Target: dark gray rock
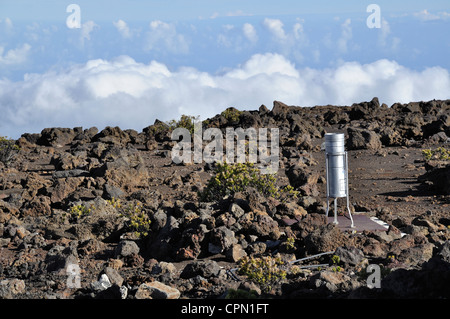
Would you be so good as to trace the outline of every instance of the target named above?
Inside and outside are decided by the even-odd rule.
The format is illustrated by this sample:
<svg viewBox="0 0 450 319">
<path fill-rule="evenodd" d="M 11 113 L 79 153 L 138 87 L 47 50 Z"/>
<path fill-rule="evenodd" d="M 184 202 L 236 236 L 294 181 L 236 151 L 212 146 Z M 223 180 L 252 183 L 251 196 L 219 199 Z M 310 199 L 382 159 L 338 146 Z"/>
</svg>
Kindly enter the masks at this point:
<svg viewBox="0 0 450 319">
<path fill-rule="evenodd" d="M 114 198 L 114 199 L 118 199 L 121 198 L 127 194 L 121 189 L 121 188 L 107 184 L 105 184 L 104 187 L 103 197 L 106 199 L 110 200 Z"/>
<path fill-rule="evenodd" d="M 235 237 L 235 233 L 231 230 L 225 226 L 220 226 L 210 231 L 209 252 L 214 254 L 223 252 L 227 250 L 237 243 L 237 239 Z"/>
<path fill-rule="evenodd" d="M 350 150 L 366 149 L 373 150 L 377 150 L 381 149 L 382 145 L 378 134 L 373 131 L 367 129 L 355 128 L 348 128 L 348 134 L 349 136 L 347 142 L 347 148 Z"/>
<path fill-rule="evenodd" d="M 110 127 L 108 126 L 100 132 L 93 137 L 92 140 L 94 142 L 100 142 L 109 144 L 120 145 L 125 145 L 131 141 L 129 135 L 118 127 Z"/>
<path fill-rule="evenodd" d="M 85 170 L 77 169 L 73 169 L 71 170 L 59 171 L 55 171 L 52 176 L 53 176 L 54 179 L 64 178 L 73 177 L 78 177 L 89 176 L 89 172 Z"/>
<path fill-rule="evenodd" d="M 103 272 L 107 277 L 109 280 L 111 284 L 116 284 L 114 285 L 122 286 L 122 284 L 124 280 L 117 270 L 111 267 L 106 267 Z"/>
<path fill-rule="evenodd" d="M 325 225 L 321 226 L 308 235 L 305 239 L 305 244 L 307 251 L 313 254 L 318 253 L 327 252 L 336 250 L 340 246 L 345 245 L 346 238 L 340 229 L 335 225 L 330 223 Z"/>
<path fill-rule="evenodd" d="M 277 222 L 268 215 L 257 215 L 251 225 L 249 230 L 251 234 L 256 235 L 260 239 L 265 239 L 276 240 L 280 238 L 281 234 Z"/>
<path fill-rule="evenodd" d="M 355 266 L 360 264 L 364 261 L 365 257 L 363 252 L 359 249 L 355 247 L 338 247 L 335 252 L 334 254 L 338 256 L 339 256 L 340 262 L 341 263 L 345 266 Z"/>
<path fill-rule="evenodd" d="M 221 270 L 220 266 L 216 261 L 210 260 L 197 260 L 187 264 L 180 275 L 181 278 L 186 279 L 192 278 L 197 276 L 201 276 L 205 278 L 209 278 L 218 276 Z"/>
<path fill-rule="evenodd" d="M 139 246 L 134 241 L 128 240 L 121 240 L 115 250 L 115 255 L 118 256 L 126 257 L 138 254 L 140 250 Z"/>
<path fill-rule="evenodd" d="M 444 261 L 450 264 L 450 242 L 448 239 L 441 247 L 438 254 L 437 255 Z"/>
<path fill-rule="evenodd" d="M 46 128 L 41 131 L 41 134 L 37 142 L 40 145 L 58 147 L 62 147 L 72 142 L 76 134 L 74 130 L 70 128 Z"/>
</svg>

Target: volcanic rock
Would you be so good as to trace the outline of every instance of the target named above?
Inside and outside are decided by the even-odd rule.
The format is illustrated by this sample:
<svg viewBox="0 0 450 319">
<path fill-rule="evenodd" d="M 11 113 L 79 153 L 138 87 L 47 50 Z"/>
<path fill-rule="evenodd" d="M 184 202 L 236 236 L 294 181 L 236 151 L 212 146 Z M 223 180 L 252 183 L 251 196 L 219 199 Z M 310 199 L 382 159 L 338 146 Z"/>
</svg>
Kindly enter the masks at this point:
<svg viewBox="0 0 450 319">
<path fill-rule="evenodd" d="M 177 289 L 169 286 L 157 281 L 152 281 L 154 282 L 144 283 L 139 286 L 135 296 L 136 299 L 178 299 L 180 296 L 180 291 Z"/>
<path fill-rule="evenodd" d="M 196 276 L 201 276 L 205 278 L 209 278 L 218 276 L 221 270 L 221 269 L 217 262 L 211 260 L 207 260 L 203 261 L 201 260 L 197 260 L 191 262 L 186 265 L 180 275 L 181 278 L 187 279 L 192 278 Z"/>
<path fill-rule="evenodd" d="M 349 128 L 348 133 L 349 137 L 347 142 L 347 146 L 349 150 L 367 149 L 372 150 L 377 150 L 381 148 L 382 144 L 378 135 L 374 132 L 366 129 L 354 128 Z"/>
<path fill-rule="evenodd" d="M 36 142 L 40 145 L 58 147 L 60 148 L 70 143 L 74 138 L 79 131 L 79 129 L 61 128 L 44 128 L 41 133 L 39 140 Z"/>
<path fill-rule="evenodd" d="M 120 242 L 116 248 L 115 253 L 116 256 L 126 257 L 137 254 L 139 253 L 140 249 L 137 244 L 133 241 L 129 240 L 124 240 Z"/>
<path fill-rule="evenodd" d="M 316 229 L 305 238 L 305 245 L 308 252 L 312 254 L 325 252 L 334 251 L 340 246 L 345 245 L 346 238 L 339 228 L 335 225 L 330 223 L 320 227 Z"/>
</svg>

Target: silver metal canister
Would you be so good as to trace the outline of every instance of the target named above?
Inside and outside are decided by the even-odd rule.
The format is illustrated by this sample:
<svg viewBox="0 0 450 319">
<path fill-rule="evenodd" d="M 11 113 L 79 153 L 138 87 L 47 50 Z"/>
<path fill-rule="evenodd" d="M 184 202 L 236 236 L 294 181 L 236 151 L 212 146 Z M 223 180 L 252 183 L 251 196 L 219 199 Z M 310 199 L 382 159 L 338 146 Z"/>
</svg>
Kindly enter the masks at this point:
<svg viewBox="0 0 450 319">
<path fill-rule="evenodd" d="M 329 206 L 329 198 L 334 198 L 334 223 L 338 225 L 337 214 L 337 198 L 346 197 L 347 207 L 348 213 L 351 220 L 351 227 L 354 228 L 354 223 L 351 214 L 349 206 L 348 177 L 348 160 L 347 153 L 345 150 L 345 137 L 343 133 L 325 133 L 326 174 L 327 186 L 327 216 L 328 218 Z"/>
<path fill-rule="evenodd" d="M 345 138 L 343 133 L 327 133 L 325 136 L 325 150 L 327 158 L 327 178 L 328 196 L 332 198 L 347 197 L 347 188 L 345 154 Z"/>
</svg>

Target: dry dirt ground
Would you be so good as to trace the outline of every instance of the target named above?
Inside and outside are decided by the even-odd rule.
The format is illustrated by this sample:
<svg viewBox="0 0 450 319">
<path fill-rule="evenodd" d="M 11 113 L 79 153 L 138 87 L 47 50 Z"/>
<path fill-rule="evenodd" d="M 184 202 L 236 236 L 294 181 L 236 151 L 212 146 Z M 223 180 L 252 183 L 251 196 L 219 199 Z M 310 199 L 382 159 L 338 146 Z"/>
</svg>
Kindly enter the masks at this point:
<svg viewBox="0 0 450 319">
<path fill-rule="evenodd" d="M 417 179 L 425 172 L 421 148 L 389 147 L 376 152 L 368 150 L 354 150 L 348 152 L 349 168 L 349 189 L 350 201 L 358 212 L 374 213 L 384 208 L 392 214 L 409 220 L 428 211 L 443 217 L 448 216 L 450 208 L 445 196 L 436 195 Z M 319 161 L 318 169 L 324 171 L 324 162 L 323 153 L 315 152 L 315 158 Z M 326 194 L 325 187 L 321 188 L 321 194 Z"/>
</svg>

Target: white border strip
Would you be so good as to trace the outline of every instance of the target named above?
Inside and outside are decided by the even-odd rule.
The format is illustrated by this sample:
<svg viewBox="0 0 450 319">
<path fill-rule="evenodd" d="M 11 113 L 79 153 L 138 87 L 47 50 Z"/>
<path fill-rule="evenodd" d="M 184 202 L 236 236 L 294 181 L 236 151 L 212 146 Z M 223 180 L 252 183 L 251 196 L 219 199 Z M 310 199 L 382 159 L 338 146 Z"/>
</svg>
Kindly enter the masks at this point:
<svg viewBox="0 0 450 319">
<path fill-rule="evenodd" d="M 381 220 L 376 217 L 371 217 L 369 218 L 378 224 L 386 228 L 387 229 L 389 228 L 389 224 L 388 224 Z M 403 237 L 407 234 L 402 232 L 401 233 L 401 237 Z"/>
<path fill-rule="evenodd" d="M 372 220 L 378 224 L 386 228 L 387 230 L 389 227 L 389 225 L 383 221 L 379 219 L 376 217 L 368 217 Z"/>
</svg>

